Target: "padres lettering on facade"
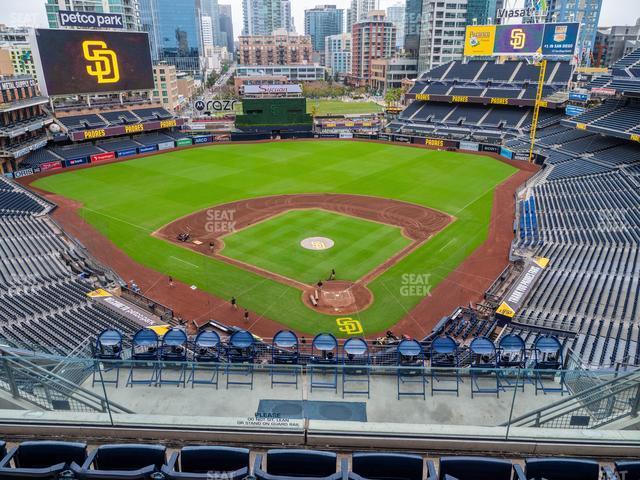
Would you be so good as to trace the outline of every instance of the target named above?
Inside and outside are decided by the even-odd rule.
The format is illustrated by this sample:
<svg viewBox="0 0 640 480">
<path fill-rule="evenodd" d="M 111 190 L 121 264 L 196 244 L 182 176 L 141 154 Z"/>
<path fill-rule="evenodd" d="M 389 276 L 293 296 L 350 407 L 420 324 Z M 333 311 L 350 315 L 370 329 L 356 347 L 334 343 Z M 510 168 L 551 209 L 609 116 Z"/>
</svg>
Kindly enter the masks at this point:
<svg viewBox="0 0 640 480">
<path fill-rule="evenodd" d="M 161 121 L 160 124 L 161 128 L 165 128 L 174 127 L 176 126 L 176 120 L 163 120 L 165 121 Z"/>
<path fill-rule="evenodd" d="M 426 145 L 438 147 L 443 147 L 444 145 L 444 141 L 440 139 L 433 139 L 427 138 L 425 142 Z"/>
<path fill-rule="evenodd" d="M 630 137 L 631 140 L 633 141 L 640 142 L 640 135 L 636 134 L 632 134 Z"/>
<path fill-rule="evenodd" d="M 132 125 L 127 125 L 124 127 L 125 131 L 125 133 L 136 133 L 143 132 L 144 130 L 144 125 L 142 124 L 136 124 Z"/>
<path fill-rule="evenodd" d="M 491 98 L 490 101 L 491 104 L 497 104 L 508 105 L 509 101 L 507 98 Z"/>
<path fill-rule="evenodd" d="M 452 102 L 462 103 L 466 103 L 469 101 L 469 97 L 467 96 L 452 96 Z"/>
<path fill-rule="evenodd" d="M 415 97 L 416 100 L 425 101 L 429 101 L 430 99 L 430 94 L 417 94 Z"/>
<path fill-rule="evenodd" d="M 104 129 L 97 129 L 95 130 L 88 130 L 84 132 L 83 131 L 84 139 L 90 139 L 101 138 L 106 136 L 106 133 Z"/>
</svg>

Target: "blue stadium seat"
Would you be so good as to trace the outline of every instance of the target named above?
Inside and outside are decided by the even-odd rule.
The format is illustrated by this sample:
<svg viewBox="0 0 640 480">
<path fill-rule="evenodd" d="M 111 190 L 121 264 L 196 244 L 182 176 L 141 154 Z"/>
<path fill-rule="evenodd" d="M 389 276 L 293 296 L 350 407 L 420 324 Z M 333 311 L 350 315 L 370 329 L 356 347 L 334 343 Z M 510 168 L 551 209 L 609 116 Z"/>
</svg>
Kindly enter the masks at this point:
<svg viewBox="0 0 640 480">
<path fill-rule="evenodd" d="M 476 457 L 440 457 L 438 476 L 434 476 L 435 468 L 430 461 L 428 465 L 430 475 L 428 480 L 478 480 L 482 479 L 501 480 L 512 480 L 513 468 L 511 462 L 505 460 Z"/>
<path fill-rule="evenodd" d="M 337 455 L 332 452 L 325 452 L 309 450 L 281 449 L 268 450 L 265 458 L 261 453 L 256 456 L 254 464 L 254 475 L 259 480 L 285 480 L 307 478 L 330 480 L 344 479 L 347 474 L 347 460 L 343 459 L 339 468 L 337 466 Z M 266 458 L 266 465 L 263 464 Z"/>
<path fill-rule="evenodd" d="M 533 459 L 527 459 L 525 463 L 524 476 L 522 477 L 522 470 L 520 466 L 516 464 L 515 469 L 519 476 L 526 480 L 537 480 L 543 478 L 547 480 L 599 480 L 600 476 L 600 467 L 597 461 L 590 460 L 574 459 L 552 458 L 535 458 Z"/>
<path fill-rule="evenodd" d="M 424 460 L 421 456 L 417 455 L 393 453 L 354 453 L 352 456 L 352 464 L 349 476 L 350 480 L 422 480 L 424 475 Z"/>
<path fill-rule="evenodd" d="M 250 450 L 243 448 L 239 448 L 219 446 L 185 446 L 180 451 L 173 454 L 166 466 L 162 466 L 162 471 L 167 478 L 173 480 L 193 480 L 217 478 L 223 478 L 229 480 L 244 479 L 249 473 L 249 460 Z"/>
<path fill-rule="evenodd" d="M 137 479 L 147 479 L 153 472 L 159 472 L 166 461 L 166 447 L 159 445 L 131 444 L 115 444 L 101 446 L 91 452 L 81 467 L 72 464 L 72 469 L 83 479 L 115 479 L 124 480 Z"/>
<path fill-rule="evenodd" d="M 15 479 L 19 478 L 42 479 L 56 478 L 62 472 L 69 469 L 72 463 L 82 464 L 87 458 L 86 443 L 77 443 L 54 441 L 26 441 L 11 449 L 0 462 L 0 479 Z M 4 454 L 5 448 L 3 441 L 1 448 Z"/>
<path fill-rule="evenodd" d="M 605 471 L 608 475 L 608 480 L 640 480 L 640 460 L 633 460 L 629 461 L 618 461 L 614 463 L 614 468 L 605 467 Z"/>
</svg>

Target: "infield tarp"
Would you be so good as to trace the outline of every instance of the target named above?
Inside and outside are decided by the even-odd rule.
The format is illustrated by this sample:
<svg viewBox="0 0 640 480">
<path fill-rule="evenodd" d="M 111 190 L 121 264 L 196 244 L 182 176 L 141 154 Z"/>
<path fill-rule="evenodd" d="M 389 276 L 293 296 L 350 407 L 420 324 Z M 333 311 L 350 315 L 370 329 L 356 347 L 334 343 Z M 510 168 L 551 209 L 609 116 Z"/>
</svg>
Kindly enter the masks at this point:
<svg viewBox="0 0 640 480">
<path fill-rule="evenodd" d="M 503 319 L 511 320 L 521 308 L 529 294 L 533 289 L 540 278 L 543 272 L 549 263 L 549 259 L 542 257 L 536 257 L 527 261 L 522 272 L 516 281 L 506 294 L 496 312 L 497 316 Z"/>
<path fill-rule="evenodd" d="M 147 311 L 120 297 L 115 296 L 103 289 L 98 289 L 86 294 L 93 301 L 102 304 L 110 310 L 116 313 L 124 316 L 142 327 L 149 327 L 164 324 L 159 317 Z"/>
</svg>

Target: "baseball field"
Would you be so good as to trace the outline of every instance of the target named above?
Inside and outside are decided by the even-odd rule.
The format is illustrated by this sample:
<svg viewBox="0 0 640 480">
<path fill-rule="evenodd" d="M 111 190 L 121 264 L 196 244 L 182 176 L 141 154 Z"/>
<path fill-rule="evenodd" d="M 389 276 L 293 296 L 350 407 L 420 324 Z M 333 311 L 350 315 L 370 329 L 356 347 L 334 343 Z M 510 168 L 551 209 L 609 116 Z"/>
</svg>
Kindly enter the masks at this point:
<svg viewBox="0 0 640 480">
<path fill-rule="evenodd" d="M 81 202 L 80 215 L 134 260 L 143 265 L 220 298 L 235 296 L 240 304 L 256 314 L 309 334 L 326 330 L 345 337 L 334 317 L 313 309 L 302 301 L 305 295 L 300 285 L 312 286 L 335 269 L 337 280 L 365 283 L 373 300 L 350 316 L 360 321 L 364 335 L 381 332 L 397 323 L 487 238 L 495 187 L 517 171 L 514 167 L 485 156 L 364 142 L 336 141 L 304 141 L 247 144 L 226 144 L 182 150 L 53 175 L 38 179 L 33 186 Z M 257 202 L 265 197 L 288 201 L 258 217 L 236 217 L 239 202 Z M 194 234 L 184 243 L 157 234 L 172 225 Z M 394 200 L 377 217 L 366 210 L 366 198 Z M 331 249 L 302 248 L 301 240 L 318 237 L 332 239 Z M 412 224 L 414 206 L 419 215 L 442 220 L 431 230 Z M 335 196 L 335 205 L 326 208 L 309 202 L 318 198 L 321 193 Z M 294 202 L 298 195 L 315 195 L 306 203 Z M 206 237 L 210 231 L 217 231 L 217 236 Z M 211 239 L 212 251 L 206 251 Z"/>
</svg>

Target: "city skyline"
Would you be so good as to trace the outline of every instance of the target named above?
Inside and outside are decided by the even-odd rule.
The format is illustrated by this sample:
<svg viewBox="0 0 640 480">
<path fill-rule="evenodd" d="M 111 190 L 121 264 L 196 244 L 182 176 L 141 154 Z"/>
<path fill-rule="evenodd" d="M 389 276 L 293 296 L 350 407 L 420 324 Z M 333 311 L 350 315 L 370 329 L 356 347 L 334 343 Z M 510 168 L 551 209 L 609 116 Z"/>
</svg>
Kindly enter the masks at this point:
<svg viewBox="0 0 640 480">
<path fill-rule="evenodd" d="M 12 26 L 48 27 L 45 9 L 45 0 L 22 0 L 19 5 L 13 4 L 10 9 L 0 9 L 0 23 Z M 633 25 L 640 16 L 640 3 L 636 0 L 604 0 L 599 26 L 626 25 Z M 292 14 L 294 18 L 296 31 L 300 33 L 304 33 L 304 11 L 319 5 L 330 4 L 346 10 L 350 6 L 351 0 L 296 0 L 292 2 Z M 242 0 L 220 0 L 219 4 L 231 4 L 233 15 L 234 34 L 236 38 L 242 32 Z M 385 9 L 397 3 L 399 0 L 378 0 L 380 8 Z M 519 0 L 522 4 L 525 0 Z"/>
</svg>

